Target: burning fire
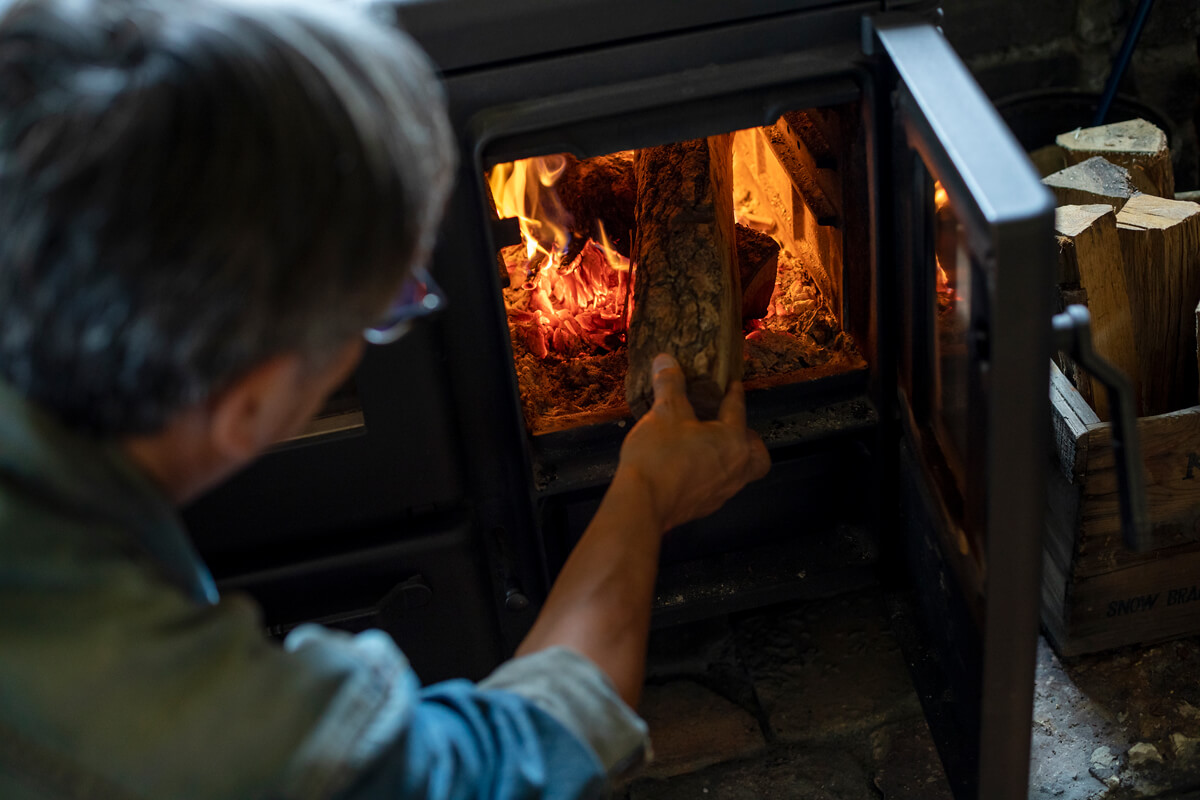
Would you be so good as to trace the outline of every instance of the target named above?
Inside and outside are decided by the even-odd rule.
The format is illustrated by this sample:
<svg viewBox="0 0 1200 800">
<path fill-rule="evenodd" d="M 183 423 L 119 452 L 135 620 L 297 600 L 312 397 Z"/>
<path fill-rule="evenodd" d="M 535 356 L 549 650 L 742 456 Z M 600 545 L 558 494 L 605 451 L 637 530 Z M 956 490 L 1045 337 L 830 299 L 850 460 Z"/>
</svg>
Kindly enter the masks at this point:
<svg viewBox="0 0 1200 800">
<path fill-rule="evenodd" d="M 570 215 L 564 210 L 554 188 L 568 164 L 562 155 L 526 159 L 497 165 L 488 173 L 488 182 L 500 217 L 519 219 L 523 245 L 503 249 L 502 256 L 509 278 L 509 288 L 504 292 L 515 339 L 520 336 L 531 353 L 542 359 L 553 353 L 563 357 L 612 351 L 623 343 L 631 302 L 631 273 L 629 261 L 612 247 L 602 225 L 598 224 L 595 234 L 569 263 L 563 263 L 570 241 Z"/>
<path fill-rule="evenodd" d="M 958 231 L 955 217 L 949 205 L 948 194 L 939 180 L 934 182 L 934 200 L 936 213 L 935 242 L 936 289 L 938 310 L 941 314 L 951 309 L 961 299 L 943 264 L 943 256 L 955 267 L 952 260 L 956 257 Z"/>
</svg>

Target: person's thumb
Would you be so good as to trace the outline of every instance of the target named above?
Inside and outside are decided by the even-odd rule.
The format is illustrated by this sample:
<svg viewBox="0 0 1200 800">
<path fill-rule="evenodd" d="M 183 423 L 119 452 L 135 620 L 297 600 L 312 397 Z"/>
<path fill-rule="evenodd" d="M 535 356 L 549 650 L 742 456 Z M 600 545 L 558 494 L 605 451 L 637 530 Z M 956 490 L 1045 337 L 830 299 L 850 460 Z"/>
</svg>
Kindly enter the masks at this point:
<svg viewBox="0 0 1200 800">
<path fill-rule="evenodd" d="M 678 415 L 694 417 L 694 413 L 686 396 L 686 380 L 682 370 L 677 361 L 670 355 L 665 353 L 657 355 L 651 365 L 652 384 L 655 398 L 654 407 L 662 412 Z"/>
</svg>

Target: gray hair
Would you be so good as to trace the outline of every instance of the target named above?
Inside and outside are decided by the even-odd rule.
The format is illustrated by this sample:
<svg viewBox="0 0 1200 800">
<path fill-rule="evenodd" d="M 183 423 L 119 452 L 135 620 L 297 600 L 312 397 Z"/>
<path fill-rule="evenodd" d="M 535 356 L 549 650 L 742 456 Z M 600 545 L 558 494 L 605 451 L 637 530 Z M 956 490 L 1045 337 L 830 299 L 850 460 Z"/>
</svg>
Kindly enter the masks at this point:
<svg viewBox="0 0 1200 800">
<path fill-rule="evenodd" d="M 453 174 L 455 153 L 439 85 L 427 60 L 410 38 L 346 4 L 236 0 L 43 0 L 0 2 L 0 376 L 71 427 L 105 437 L 155 432 L 178 410 L 201 401 L 256 364 L 285 351 L 316 357 L 345 342 L 381 314 L 409 271 L 427 260 Z"/>
</svg>

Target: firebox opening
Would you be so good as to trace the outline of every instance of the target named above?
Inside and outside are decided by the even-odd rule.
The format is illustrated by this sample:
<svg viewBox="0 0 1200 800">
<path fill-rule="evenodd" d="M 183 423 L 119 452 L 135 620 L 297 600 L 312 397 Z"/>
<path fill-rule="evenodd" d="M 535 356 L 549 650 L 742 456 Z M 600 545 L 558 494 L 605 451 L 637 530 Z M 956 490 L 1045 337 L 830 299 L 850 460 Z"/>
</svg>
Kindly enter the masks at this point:
<svg viewBox="0 0 1200 800">
<path fill-rule="evenodd" d="M 521 240 L 500 247 L 497 262 L 524 416 L 530 432 L 537 434 L 624 418 L 631 413 L 625 399 L 626 341 L 637 277 L 637 183 L 634 151 L 621 151 L 586 159 L 559 153 L 497 164 L 485 173 L 497 219 L 515 221 Z M 842 287 L 845 218 L 842 153 L 838 109 L 812 109 L 785 114 L 771 125 L 732 132 L 732 183 L 720 189 L 732 195 L 737 279 L 741 289 L 744 381 L 748 391 L 826 377 L 867 368 L 861 350 L 843 323 L 844 290 L 867 291 L 866 287 Z"/>
</svg>

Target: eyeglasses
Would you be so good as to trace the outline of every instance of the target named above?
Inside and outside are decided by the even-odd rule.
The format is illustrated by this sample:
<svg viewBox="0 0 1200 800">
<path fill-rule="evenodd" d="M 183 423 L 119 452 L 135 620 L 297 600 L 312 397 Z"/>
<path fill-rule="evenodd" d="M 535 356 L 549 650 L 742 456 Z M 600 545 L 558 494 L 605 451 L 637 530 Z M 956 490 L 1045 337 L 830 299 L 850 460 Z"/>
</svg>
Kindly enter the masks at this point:
<svg viewBox="0 0 1200 800">
<path fill-rule="evenodd" d="M 378 345 L 385 345 L 395 342 L 409 331 L 416 320 L 428 316 L 441 309 L 446 305 L 446 296 L 426 269 L 421 268 L 415 270 L 405 281 L 384 317 L 376 324 L 364 329 L 363 335 L 367 342 Z"/>
</svg>

